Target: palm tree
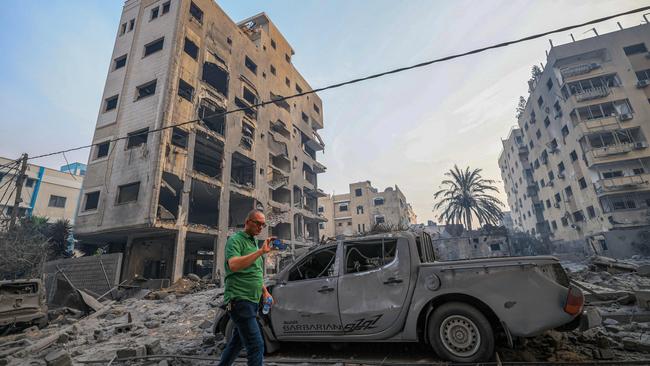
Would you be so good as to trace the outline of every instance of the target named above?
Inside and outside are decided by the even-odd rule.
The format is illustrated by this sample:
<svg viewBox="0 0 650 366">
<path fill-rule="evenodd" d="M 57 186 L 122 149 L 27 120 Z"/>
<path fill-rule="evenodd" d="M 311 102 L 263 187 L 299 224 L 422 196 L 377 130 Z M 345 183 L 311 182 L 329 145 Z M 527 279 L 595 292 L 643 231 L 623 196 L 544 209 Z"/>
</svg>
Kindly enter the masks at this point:
<svg viewBox="0 0 650 366">
<path fill-rule="evenodd" d="M 470 232 L 472 228 L 472 216 L 476 217 L 481 225 L 486 224 L 497 225 L 503 214 L 500 207 L 504 206 L 502 202 L 488 193 L 499 192 L 494 185 L 495 181 L 481 178 L 481 169 L 470 170 L 467 166 L 464 171 L 455 166 L 444 175 L 450 178 L 441 181 L 441 189 L 434 194 L 435 204 L 433 209 L 442 211 L 438 219 L 448 224 L 464 224 Z"/>
</svg>

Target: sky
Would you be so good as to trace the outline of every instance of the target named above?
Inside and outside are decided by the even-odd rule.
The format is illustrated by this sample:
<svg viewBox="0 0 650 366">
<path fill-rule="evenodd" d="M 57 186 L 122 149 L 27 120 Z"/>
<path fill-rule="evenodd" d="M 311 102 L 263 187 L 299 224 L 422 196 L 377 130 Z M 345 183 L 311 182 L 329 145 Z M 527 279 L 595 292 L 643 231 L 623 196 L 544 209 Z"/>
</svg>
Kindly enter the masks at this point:
<svg viewBox="0 0 650 366">
<path fill-rule="evenodd" d="M 502 140 L 516 123 L 515 110 L 520 95 L 526 95 L 531 66 L 544 62 L 550 39 L 557 45 L 570 42 L 569 31 L 547 37 L 321 93 L 325 128 L 320 131 L 326 146 L 319 158 L 327 167 L 327 172 L 319 175 L 319 187 L 329 193 L 346 193 L 349 183 L 368 180 L 379 190 L 396 185 L 402 190 L 418 215 L 418 222 L 435 219 L 433 196 L 446 172 L 454 166 L 480 168 L 484 178 L 493 179 L 500 190 L 499 197 L 506 202 L 497 162 Z M 219 0 L 218 4 L 235 22 L 264 11 L 280 30 L 296 52 L 292 62 L 313 88 L 482 47 L 648 5 L 650 0 L 485 0 L 481 1 L 319 0 Z M 35 155 L 91 143 L 123 2 L 118 0 L 22 0 L 4 3 L 0 19 L 0 156 L 14 158 L 25 152 Z M 36 164 L 57 168 L 69 161 L 87 162 L 88 149 L 31 161 Z M 642 12 L 597 24 L 596 29 L 601 34 L 617 30 L 617 20 L 625 28 L 642 24 Z M 570 31 L 577 40 L 593 36 L 591 26 Z"/>
</svg>

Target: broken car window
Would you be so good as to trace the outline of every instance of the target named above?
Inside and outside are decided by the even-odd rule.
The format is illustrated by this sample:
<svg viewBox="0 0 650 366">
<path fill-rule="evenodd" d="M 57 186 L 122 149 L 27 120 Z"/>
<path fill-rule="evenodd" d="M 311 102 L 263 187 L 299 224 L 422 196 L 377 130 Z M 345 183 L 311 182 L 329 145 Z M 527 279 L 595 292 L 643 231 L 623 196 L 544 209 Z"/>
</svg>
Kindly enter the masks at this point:
<svg viewBox="0 0 650 366">
<path fill-rule="evenodd" d="M 389 241 L 368 242 L 358 243 L 350 243 L 345 246 L 345 273 L 352 273 L 363 272 L 373 270 L 391 262 L 395 259 L 397 248 L 395 240 Z"/>
<path fill-rule="evenodd" d="M 324 277 L 329 277 L 334 276 L 334 264 L 336 256 L 336 246 L 332 246 L 315 252 L 310 254 L 306 257 L 289 272 L 289 281 L 296 281 Z"/>
</svg>

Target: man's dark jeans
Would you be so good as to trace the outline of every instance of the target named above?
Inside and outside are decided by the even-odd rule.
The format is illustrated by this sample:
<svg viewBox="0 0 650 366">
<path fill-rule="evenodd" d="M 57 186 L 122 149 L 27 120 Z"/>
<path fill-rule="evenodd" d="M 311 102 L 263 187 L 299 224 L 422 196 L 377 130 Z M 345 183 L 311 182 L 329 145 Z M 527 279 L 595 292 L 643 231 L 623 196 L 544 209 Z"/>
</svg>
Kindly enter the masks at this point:
<svg viewBox="0 0 650 366">
<path fill-rule="evenodd" d="M 234 322 L 235 328 L 232 336 L 222 354 L 220 359 L 219 366 L 231 366 L 239 354 L 243 345 L 247 350 L 248 366 L 259 366 L 263 365 L 263 359 L 264 345 L 261 331 L 256 319 L 256 315 L 258 310 L 258 304 L 252 302 L 240 300 L 234 300 L 231 302 L 232 308 L 230 314 L 230 319 Z"/>
</svg>

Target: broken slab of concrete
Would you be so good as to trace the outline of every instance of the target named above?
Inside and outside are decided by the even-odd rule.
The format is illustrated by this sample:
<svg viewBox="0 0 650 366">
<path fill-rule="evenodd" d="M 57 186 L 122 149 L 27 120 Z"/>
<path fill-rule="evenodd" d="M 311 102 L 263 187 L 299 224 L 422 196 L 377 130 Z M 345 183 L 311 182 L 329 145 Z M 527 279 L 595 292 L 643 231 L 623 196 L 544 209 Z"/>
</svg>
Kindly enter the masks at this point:
<svg viewBox="0 0 650 366">
<path fill-rule="evenodd" d="M 639 291 L 635 291 L 635 295 L 637 303 L 637 305 L 643 309 L 650 310 L 650 290 L 637 290 Z"/>
<path fill-rule="evenodd" d="M 635 322 L 650 322 L 650 311 L 643 311 L 639 312 L 632 313 L 626 312 L 622 312 L 602 313 L 603 323 L 605 323 L 609 319 L 613 319 L 621 323 L 625 324 Z"/>
<path fill-rule="evenodd" d="M 134 357 L 145 356 L 147 355 L 147 351 L 145 346 L 143 345 L 138 345 L 136 346 L 119 349 L 116 352 L 117 358 L 121 359 L 123 358 Z"/>
<path fill-rule="evenodd" d="M 650 277 L 650 265 L 640 265 L 637 269 L 637 274 L 644 277 Z"/>
<path fill-rule="evenodd" d="M 72 361 L 70 355 L 66 351 L 62 349 L 52 351 L 45 356 L 45 361 L 48 366 L 72 366 Z"/>
<path fill-rule="evenodd" d="M 623 261 L 607 257 L 601 256 L 596 256 L 591 259 L 591 267 L 595 270 L 601 270 L 606 271 L 613 274 L 631 272 L 637 272 L 639 266 L 636 264 Z"/>
</svg>

